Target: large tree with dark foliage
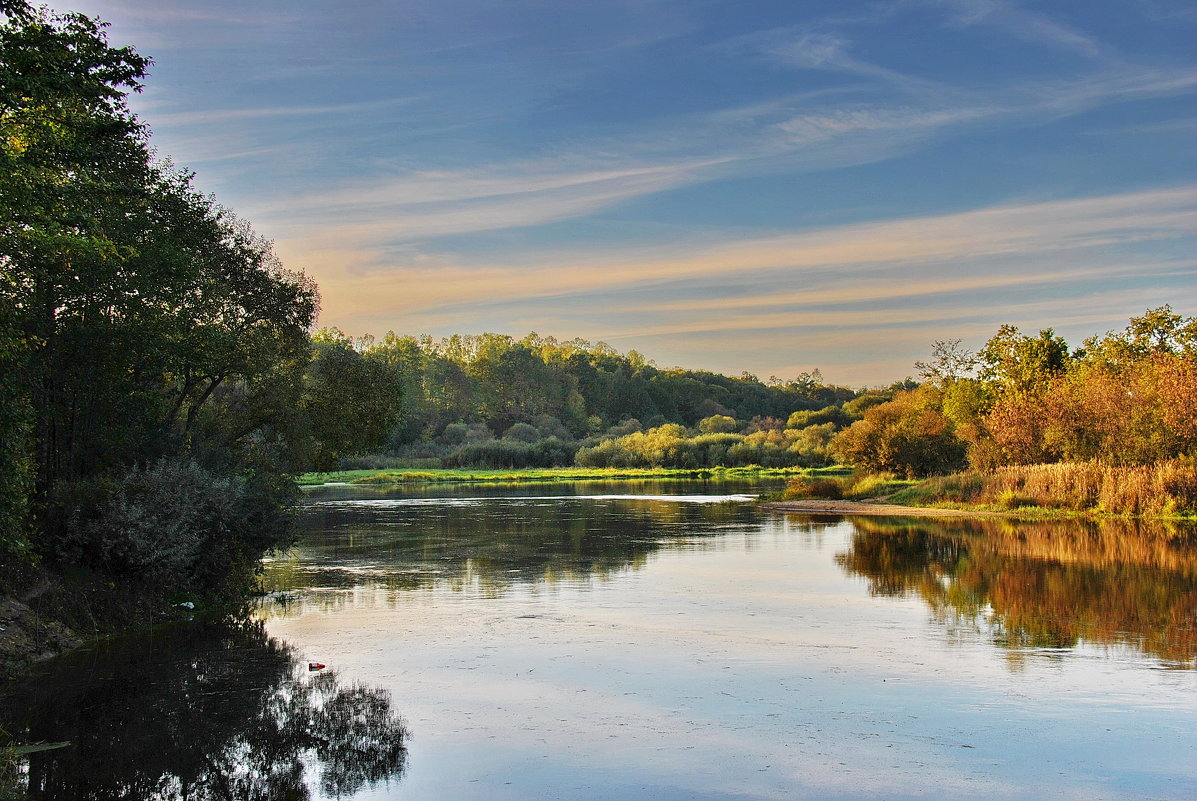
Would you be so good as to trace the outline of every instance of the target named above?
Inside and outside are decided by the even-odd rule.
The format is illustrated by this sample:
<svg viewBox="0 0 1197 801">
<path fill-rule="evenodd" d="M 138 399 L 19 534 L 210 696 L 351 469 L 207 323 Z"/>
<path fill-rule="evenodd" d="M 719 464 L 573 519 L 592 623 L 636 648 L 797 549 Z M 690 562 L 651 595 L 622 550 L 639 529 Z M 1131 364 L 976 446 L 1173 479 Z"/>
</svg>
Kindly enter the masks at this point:
<svg viewBox="0 0 1197 801">
<path fill-rule="evenodd" d="M 303 274 L 282 268 L 268 242 L 193 185 L 191 175 L 154 159 L 144 126 L 126 105 L 129 93 L 139 91 L 150 61 L 133 50 L 110 45 L 104 24 L 80 14 L 36 10 L 22 0 L 1 0 L 0 5 L 0 283 L 0 436 L 0 544 L 10 551 L 30 550 L 51 562 L 75 563 L 180 591 L 210 593 L 233 589 L 264 549 L 284 541 L 291 486 L 285 477 L 316 450 L 300 399 L 313 348 L 308 333 L 319 307 L 316 287 Z M 196 492 L 187 504 L 170 497 L 186 486 Z"/>
</svg>

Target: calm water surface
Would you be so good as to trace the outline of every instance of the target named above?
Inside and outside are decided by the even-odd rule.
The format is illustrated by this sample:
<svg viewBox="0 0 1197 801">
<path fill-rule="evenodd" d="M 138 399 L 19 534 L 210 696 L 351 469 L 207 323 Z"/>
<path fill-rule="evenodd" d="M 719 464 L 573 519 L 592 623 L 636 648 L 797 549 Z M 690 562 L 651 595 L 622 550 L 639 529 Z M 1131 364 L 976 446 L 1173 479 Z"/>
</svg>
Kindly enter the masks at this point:
<svg viewBox="0 0 1197 801">
<path fill-rule="evenodd" d="M 327 487 L 309 493 L 300 547 L 266 565 L 273 592 L 254 623 L 176 629 L 59 661 L 0 708 L 7 727 L 33 739 L 74 743 L 31 758 L 30 777 L 38 798 L 646 799 L 953 799 L 964 798 L 1197 799 L 1197 556 L 1189 534 L 1128 526 L 816 517 L 761 511 L 750 500 L 759 487 L 678 483 L 375 489 Z M 329 665 L 310 674 L 308 659 Z"/>
</svg>

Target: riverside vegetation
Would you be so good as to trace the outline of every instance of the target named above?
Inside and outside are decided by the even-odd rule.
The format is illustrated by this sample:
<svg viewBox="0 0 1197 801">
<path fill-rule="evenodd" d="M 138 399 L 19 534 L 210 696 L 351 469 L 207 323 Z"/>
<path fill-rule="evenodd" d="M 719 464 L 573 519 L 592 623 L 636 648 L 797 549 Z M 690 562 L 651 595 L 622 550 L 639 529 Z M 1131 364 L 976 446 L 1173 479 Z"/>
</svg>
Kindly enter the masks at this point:
<svg viewBox="0 0 1197 801">
<path fill-rule="evenodd" d="M 1004 325 L 976 355 L 961 348 L 959 341 L 935 343 L 932 361 L 918 364 L 923 382 L 866 411 L 861 419 L 838 434 L 828 446 L 835 455 L 868 471 L 907 477 L 938 476 L 892 496 L 895 502 L 1026 510 L 1030 509 L 1176 517 L 1197 515 L 1197 318 L 1181 316 L 1165 305 L 1132 319 L 1124 330 L 1089 339 L 1073 350 L 1049 328 L 1032 337 Z M 795 498 L 818 493 L 821 489 L 798 480 L 790 491 Z"/>
</svg>

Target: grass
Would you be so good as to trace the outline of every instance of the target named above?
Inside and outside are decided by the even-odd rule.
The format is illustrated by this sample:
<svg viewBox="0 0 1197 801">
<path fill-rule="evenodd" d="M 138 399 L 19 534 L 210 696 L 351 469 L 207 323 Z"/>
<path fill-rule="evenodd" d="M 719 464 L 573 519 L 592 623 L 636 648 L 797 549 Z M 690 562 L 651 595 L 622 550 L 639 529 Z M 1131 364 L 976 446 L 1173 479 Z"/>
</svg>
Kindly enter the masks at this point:
<svg viewBox="0 0 1197 801">
<path fill-rule="evenodd" d="M 586 468 L 582 467 L 499 469 L 472 468 L 365 470 L 353 470 L 302 474 L 296 481 L 302 486 L 314 486 L 332 483 L 387 485 L 396 484 L 458 482 L 481 483 L 536 482 L 599 480 L 720 479 L 781 478 L 821 471 L 802 468 L 766 468 L 751 466 L 747 467 L 681 468 Z"/>
<path fill-rule="evenodd" d="M 0 727 L 0 801 L 16 801 L 27 797 L 20 785 L 20 769 L 19 765 L 20 755 L 18 749 L 7 731 Z"/>
<path fill-rule="evenodd" d="M 1178 459 L 1152 465 L 1120 466 L 1099 462 L 1069 463 L 1002 467 L 990 473 L 974 471 L 929 479 L 895 494 L 892 502 L 914 506 L 937 506 L 995 511 L 1017 511 L 1020 515 L 1043 516 L 1075 514 L 1185 519 L 1197 516 L 1197 465 L 1190 460 Z"/>
<path fill-rule="evenodd" d="M 1096 462 L 1009 466 L 990 472 L 970 471 L 916 481 L 901 479 L 890 473 L 810 473 L 793 476 L 776 500 L 822 499 L 883 500 L 897 505 L 995 512 L 1013 512 L 1022 517 L 1110 516 L 1187 520 L 1197 518 L 1197 463 L 1190 459 L 1177 459 L 1150 465 L 1122 466 Z"/>
</svg>

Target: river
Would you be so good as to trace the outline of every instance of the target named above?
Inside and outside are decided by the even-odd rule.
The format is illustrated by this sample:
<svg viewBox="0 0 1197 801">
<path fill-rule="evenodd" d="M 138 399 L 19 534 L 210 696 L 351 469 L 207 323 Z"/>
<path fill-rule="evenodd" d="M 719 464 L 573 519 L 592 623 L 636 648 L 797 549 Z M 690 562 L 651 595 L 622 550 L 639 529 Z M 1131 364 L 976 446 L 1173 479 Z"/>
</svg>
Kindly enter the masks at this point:
<svg viewBox="0 0 1197 801">
<path fill-rule="evenodd" d="M 818 517 L 762 510 L 752 501 L 760 486 L 681 482 L 621 484 L 317 488 L 307 494 L 298 546 L 265 564 L 270 593 L 248 622 L 200 622 L 124 639 L 49 663 L 4 697 L 0 720 L 23 739 L 71 745 L 30 755 L 27 771 L 34 799 L 737 799 L 1197 799 L 1197 551 L 1191 531 L 1128 523 L 1015 523 L 1005 520 Z"/>
</svg>

